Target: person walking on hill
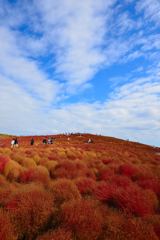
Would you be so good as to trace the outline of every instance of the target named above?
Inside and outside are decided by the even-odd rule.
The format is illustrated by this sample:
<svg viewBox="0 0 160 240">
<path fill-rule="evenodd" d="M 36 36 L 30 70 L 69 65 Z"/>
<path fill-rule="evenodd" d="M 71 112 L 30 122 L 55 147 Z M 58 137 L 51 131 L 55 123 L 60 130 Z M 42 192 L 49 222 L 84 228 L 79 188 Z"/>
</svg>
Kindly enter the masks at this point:
<svg viewBox="0 0 160 240">
<path fill-rule="evenodd" d="M 49 137 L 47 141 L 48 144 L 51 144 L 51 137 Z"/>
<path fill-rule="evenodd" d="M 30 142 L 30 145 L 34 145 L 34 139 L 32 138 Z"/>
<path fill-rule="evenodd" d="M 93 143 L 93 141 L 90 137 L 88 140 L 88 143 Z"/>
<path fill-rule="evenodd" d="M 19 139 L 15 138 L 14 145 L 16 147 L 20 146 L 19 145 L 18 140 Z"/>
<path fill-rule="evenodd" d="M 47 144 L 47 139 L 45 137 L 42 142 L 43 144 Z"/>
<path fill-rule="evenodd" d="M 53 144 L 54 139 L 55 138 L 51 137 L 50 144 Z"/>
<path fill-rule="evenodd" d="M 14 137 L 11 141 L 11 147 L 12 149 L 15 145 L 15 141 Z"/>
</svg>

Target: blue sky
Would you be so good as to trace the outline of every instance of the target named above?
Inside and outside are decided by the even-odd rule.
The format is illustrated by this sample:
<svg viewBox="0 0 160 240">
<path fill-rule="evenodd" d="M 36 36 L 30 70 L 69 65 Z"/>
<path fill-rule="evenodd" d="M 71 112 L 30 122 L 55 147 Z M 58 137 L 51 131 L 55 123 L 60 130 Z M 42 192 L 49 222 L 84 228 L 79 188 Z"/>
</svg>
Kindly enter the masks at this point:
<svg viewBox="0 0 160 240">
<path fill-rule="evenodd" d="M 97 1 L 91 0 L 80 1 L 76 0 L 22 0 L 0 0 L 0 128 L 0 132 L 24 135 L 33 134 L 46 134 L 70 132 L 87 132 L 122 138 L 158 146 L 160 145 L 160 0 L 126 0 L 122 1 L 114 0 L 101 0 Z"/>
</svg>

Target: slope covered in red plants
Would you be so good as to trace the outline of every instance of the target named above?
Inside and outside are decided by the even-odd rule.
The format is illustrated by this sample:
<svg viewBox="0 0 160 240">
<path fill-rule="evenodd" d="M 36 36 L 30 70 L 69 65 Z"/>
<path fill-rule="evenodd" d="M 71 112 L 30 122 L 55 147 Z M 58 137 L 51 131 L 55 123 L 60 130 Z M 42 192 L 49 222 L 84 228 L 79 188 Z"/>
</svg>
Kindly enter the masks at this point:
<svg viewBox="0 0 160 240">
<path fill-rule="evenodd" d="M 34 145 L 30 145 L 31 136 L 23 137 L 17 137 L 19 142 L 19 146 L 10 148 L 11 136 L 0 136 L 0 239 L 7 240 L 42 240 L 40 239 L 49 240 L 53 239 L 62 240 L 126 240 L 130 239 L 145 240 L 160 240 L 160 148 L 114 138 L 95 135 L 76 133 L 78 134 L 63 134 L 51 136 L 34 136 Z M 53 144 L 43 144 L 42 139 L 53 137 Z M 93 143 L 86 143 L 89 138 L 93 139 Z"/>
</svg>

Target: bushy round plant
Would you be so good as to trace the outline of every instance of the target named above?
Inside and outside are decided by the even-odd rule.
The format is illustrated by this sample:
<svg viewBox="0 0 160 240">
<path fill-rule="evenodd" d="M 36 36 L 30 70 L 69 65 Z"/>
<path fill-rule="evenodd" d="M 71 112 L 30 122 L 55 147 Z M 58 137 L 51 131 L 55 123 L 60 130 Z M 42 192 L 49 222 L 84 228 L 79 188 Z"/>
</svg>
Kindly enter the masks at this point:
<svg viewBox="0 0 160 240">
<path fill-rule="evenodd" d="M 96 181 L 91 178 L 84 177 L 80 177 L 76 179 L 75 178 L 75 183 L 79 191 L 82 195 L 88 194 L 89 195 L 93 194 L 94 190 L 95 191 L 97 183 L 96 182 Z"/>
<path fill-rule="evenodd" d="M 13 223 L 15 227 L 17 233 L 20 238 L 24 237 L 28 239 L 31 239 L 38 234 L 40 230 L 44 229 L 47 225 L 50 218 L 53 214 L 55 209 L 54 206 L 54 202 L 53 197 L 51 194 L 44 190 L 37 189 L 31 188 L 31 190 L 23 191 L 18 192 L 18 193 L 13 195 L 6 205 L 6 208 L 10 215 Z"/>
<path fill-rule="evenodd" d="M 59 179 L 50 183 L 49 188 L 51 192 L 52 193 L 56 203 L 59 205 L 61 205 L 63 203 L 73 199 L 77 200 L 81 198 L 80 194 L 76 186 L 71 180 L 67 179 Z"/>
<path fill-rule="evenodd" d="M 100 234 L 102 230 L 102 224 L 103 220 L 101 212 L 98 208 L 93 200 L 86 200 L 82 199 L 80 200 L 74 200 L 63 204 L 62 209 L 62 213 L 61 220 L 64 226 L 70 229 L 75 235 L 78 240 L 96 240 Z"/>
<path fill-rule="evenodd" d="M 0 209 L 0 239 L 3 240 L 17 240 L 17 236 L 14 230 L 14 228 L 10 220 L 9 215 L 7 212 L 2 209 Z"/>
<path fill-rule="evenodd" d="M 50 230 L 49 232 L 45 233 L 37 238 L 36 240 L 73 240 L 72 235 L 72 233 L 68 230 L 67 230 L 64 228 L 60 228 L 56 230 Z"/>
</svg>

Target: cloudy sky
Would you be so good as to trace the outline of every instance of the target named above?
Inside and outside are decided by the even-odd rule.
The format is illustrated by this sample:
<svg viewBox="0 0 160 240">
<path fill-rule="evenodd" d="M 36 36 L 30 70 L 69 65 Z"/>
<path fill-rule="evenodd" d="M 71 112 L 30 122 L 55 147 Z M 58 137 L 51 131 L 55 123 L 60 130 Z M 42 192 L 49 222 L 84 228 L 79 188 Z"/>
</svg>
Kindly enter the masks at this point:
<svg viewBox="0 0 160 240">
<path fill-rule="evenodd" d="M 158 146 L 160 145 L 160 0 L 81 0 L 16 0 L 0 0 L 0 133 L 25 134 L 46 134 L 70 132 L 87 132 L 122 138 Z"/>
</svg>

